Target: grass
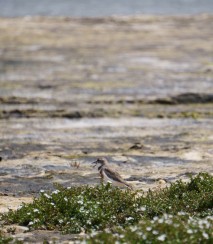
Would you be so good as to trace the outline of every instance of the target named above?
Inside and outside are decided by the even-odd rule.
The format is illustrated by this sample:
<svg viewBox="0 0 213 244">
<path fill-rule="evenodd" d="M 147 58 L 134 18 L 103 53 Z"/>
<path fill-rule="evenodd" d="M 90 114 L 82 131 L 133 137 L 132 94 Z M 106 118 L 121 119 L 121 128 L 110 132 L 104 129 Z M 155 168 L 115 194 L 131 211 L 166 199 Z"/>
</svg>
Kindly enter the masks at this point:
<svg viewBox="0 0 213 244">
<path fill-rule="evenodd" d="M 113 243 L 117 242 L 133 243 L 158 243 L 162 241 L 169 243 L 211 243 L 213 239 L 213 176 L 206 173 L 201 173 L 186 183 L 180 181 L 174 182 L 171 186 L 161 190 L 145 192 L 139 191 L 134 192 L 111 187 L 111 185 L 101 185 L 93 187 L 85 186 L 66 188 L 56 184 L 56 190 L 52 192 L 47 192 L 41 191 L 40 196 L 29 204 L 22 204 L 16 212 L 11 210 L 7 213 L 0 216 L 4 224 L 17 224 L 27 226 L 32 230 L 36 229 L 57 230 L 66 233 L 78 233 L 85 232 L 89 234 L 88 243 Z"/>
<path fill-rule="evenodd" d="M 6 244 L 11 242 L 12 240 L 12 238 L 5 237 L 4 235 L 0 233 L 0 244 Z"/>
</svg>

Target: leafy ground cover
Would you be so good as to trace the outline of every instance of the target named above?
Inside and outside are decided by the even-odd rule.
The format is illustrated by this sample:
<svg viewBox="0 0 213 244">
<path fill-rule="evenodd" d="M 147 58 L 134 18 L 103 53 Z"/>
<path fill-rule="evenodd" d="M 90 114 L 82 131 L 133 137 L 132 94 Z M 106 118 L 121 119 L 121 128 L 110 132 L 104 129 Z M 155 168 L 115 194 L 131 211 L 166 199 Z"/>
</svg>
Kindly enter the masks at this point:
<svg viewBox="0 0 213 244">
<path fill-rule="evenodd" d="M 170 186 L 164 189 L 149 192 L 123 190 L 111 187 L 111 185 L 100 185 L 93 187 L 87 186 L 71 187 L 65 188 L 56 184 L 56 189 L 52 192 L 41 191 L 40 196 L 34 199 L 33 203 L 27 204 L 23 204 L 15 211 L 10 210 L 9 212 L 1 216 L 1 220 L 6 224 L 17 224 L 29 227 L 30 230 L 39 229 L 54 230 L 58 230 L 64 233 L 75 233 L 86 232 L 90 236 L 85 240 L 90 243 L 113 243 L 118 242 L 133 243 L 157 243 L 165 241 L 168 243 L 212 243 L 213 239 L 213 176 L 206 173 L 200 173 L 195 177 L 190 179 L 188 183 L 177 181 Z"/>
</svg>

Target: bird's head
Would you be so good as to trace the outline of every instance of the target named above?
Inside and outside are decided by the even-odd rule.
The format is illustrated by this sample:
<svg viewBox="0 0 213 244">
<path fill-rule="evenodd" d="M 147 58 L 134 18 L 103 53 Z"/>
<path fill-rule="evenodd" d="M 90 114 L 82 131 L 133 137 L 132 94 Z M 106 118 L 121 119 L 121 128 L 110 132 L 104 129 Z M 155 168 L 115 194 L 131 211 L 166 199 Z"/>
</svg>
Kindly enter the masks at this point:
<svg viewBox="0 0 213 244">
<path fill-rule="evenodd" d="M 98 158 L 95 162 L 91 163 L 94 164 L 94 168 L 96 165 L 102 166 L 107 164 L 107 159 L 102 157 L 100 158 Z"/>
</svg>

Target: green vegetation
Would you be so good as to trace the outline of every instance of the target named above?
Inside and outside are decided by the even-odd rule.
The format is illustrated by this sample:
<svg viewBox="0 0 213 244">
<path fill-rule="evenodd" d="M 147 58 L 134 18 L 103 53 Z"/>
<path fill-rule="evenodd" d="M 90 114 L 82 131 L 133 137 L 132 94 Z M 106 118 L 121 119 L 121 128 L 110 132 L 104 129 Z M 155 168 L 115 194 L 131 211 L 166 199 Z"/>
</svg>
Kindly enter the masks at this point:
<svg viewBox="0 0 213 244">
<path fill-rule="evenodd" d="M 12 238 L 7 237 L 6 238 L 0 230 L 0 244 L 6 244 L 11 242 L 12 240 Z"/>
<path fill-rule="evenodd" d="M 56 190 L 52 192 L 47 192 L 41 191 L 39 198 L 34 199 L 33 203 L 29 204 L 22 204 L 18 210 L 2 215 L 1 218 L 5 224 L 9 224 L 16 223 L 20 225 L 28 226 L 30 230 L 37 229 L 58 230 L 64 233 L 79 233 L 83 231 L 90 233 L 88 242 L 93 243 L 99 243 L 101 239 L 105 243 L 113 243 L 117 241 L 129 243 L 158 243 L 162 241 L 167 241 L 167 243 L 198 243 L 199 241 L 203 243 L 212 243 L 213 239 L 213 176 L 206 173 L 201 173 L 186 183 L 179 181 L 172 183 L 170 187 L 156 191 L 150 191 L 146 193 L 139 191 L 133 192 L 128 190 L 124 191 L 118 188 L 114 188 L 109 185 L 101 185 L 94 187 L 85 186 L 66 188 L 56 184 Z"/>
<path fill-rule="evenodd" d="M 101 240 L 103 244 L 104 243 L 144 243 L 197 243 L 213 243 L 213 237 L 212 233 L 213 229 L 213 216 L 202 219 L 190 217 L 189 215 L 184 212 L 180 212 L 175 216 L 168 214 L 164 214 L 160 217 L 155 217 L 151 220 L 142 221 L 136 225 L 131 226 L 125 229 L 117 227 L 109 233 L 106 229 L 104 232 L 98 233 L 92 232 L 88 241 L 88 243 L 100 243 Z"/>
</svg>

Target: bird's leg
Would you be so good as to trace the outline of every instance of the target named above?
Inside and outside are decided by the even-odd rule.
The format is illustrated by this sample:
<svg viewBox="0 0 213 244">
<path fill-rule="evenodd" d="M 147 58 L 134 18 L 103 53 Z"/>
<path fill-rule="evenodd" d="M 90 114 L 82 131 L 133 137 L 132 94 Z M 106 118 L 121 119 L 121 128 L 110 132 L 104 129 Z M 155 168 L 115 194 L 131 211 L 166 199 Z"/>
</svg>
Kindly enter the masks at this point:
<svg viewBox="0 0 213 244">
<path fill-rule="evenodd" d="M 104 184 L 104 180 L 103 177 L 101 177 L 100 182 L 102 184 Z"/>
</svg>

